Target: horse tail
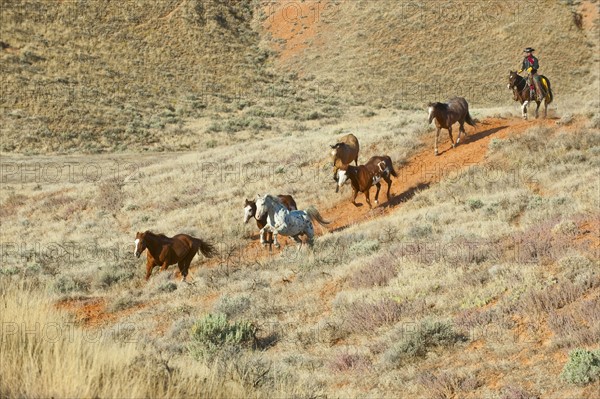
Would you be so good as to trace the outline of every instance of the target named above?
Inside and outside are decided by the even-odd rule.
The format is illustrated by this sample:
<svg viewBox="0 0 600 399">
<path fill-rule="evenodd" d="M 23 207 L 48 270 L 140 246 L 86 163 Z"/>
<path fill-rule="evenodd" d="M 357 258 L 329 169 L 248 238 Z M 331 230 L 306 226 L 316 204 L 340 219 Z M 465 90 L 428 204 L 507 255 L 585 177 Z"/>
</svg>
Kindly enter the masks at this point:
<svg viewBox="0 0 600 399">
<path fill-rule="evenodd" d="M 546 105 L 550 104 L 553 100 L 553 93 L 551 87 L 550 80 L 546 77 L 542 75 L 541 77 L 542 83 L 543 85 L 545 81 L 545 83 L 547 86 L 548 91 L 546 99 L 547 99 L 546 104 Z"/>
<path fill-rule="evenodd" d="M 214 256 L 218 254 L 218 252 L 215 246 L 198 238 L 195 238 L 196 242 L 198 245 L 199 249 L 204 256 L 208 258 L 212 258 Z"/>
<path fill-rule="evenodd" d="M 465 122 L 471 126 L 475 127 L 476 125 L 476 123 L 472 118 L 468 110 L 467 109 L 467 113 L 465 118 Z"/>
<path fill-rule="evenodd" d="M 392 163 L 390 163 L 390 174 L 395 177 L 398 177 L 397 173 L 394 168 Z"/>
<path fill-rule="evenodd" d="M 324 220 L 318 211 L 314 206 L 309 206 L 305 211 L 308 216 L 311 220 L 312 221 L 317 221 L 320 225 L 324 226 L 331 223 L 332 222 Z"/>
</svg>

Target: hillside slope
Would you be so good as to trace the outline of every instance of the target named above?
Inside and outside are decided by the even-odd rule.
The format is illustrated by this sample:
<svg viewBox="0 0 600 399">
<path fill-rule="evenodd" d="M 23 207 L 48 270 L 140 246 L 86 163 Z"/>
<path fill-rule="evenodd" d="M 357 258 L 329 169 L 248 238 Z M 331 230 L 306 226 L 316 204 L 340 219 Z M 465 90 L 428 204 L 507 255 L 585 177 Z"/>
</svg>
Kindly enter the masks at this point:
<svg viewBox="0 0 600 399">
<path fill-rule="evenodd" d="M 596 101 L 598 91 L 597 2 L 585 7 L 586 27 L 594 32 L 587 37 L 586 30 L 577 26 L 574 17 L 582 11 L 571 2 L 550 0 L 520 3 L 498 1 L 470 2 L 455 0 L 440 2 L 414 2 L 350 0 L 297 3 L 281 2 L 271 8 L 271 17 L 266 19 L 263 26 L 273 37 L 272 45 L 278 52 L 276 59 L 279 68 L 314 77 L 324 89 L 337 92 L 357 103 L 376 102 L 386 106 L 391 103 L 407 103 L 421 106 L 430 101 L 441 101 L 453 95 L 463 95 L 478 107 L 511 103 L 506 91 L 507 72 L 520 66 L 523 47 L 535 47 L 541 64 L 540 72 L 551 79 L 557 98 L 569 97 L 583 90 Z"/>
<path fill-rule="evenodd" d="M 554 107 L 571 112 L 582 107 L 598 108 L 598 4 L 546 0 L 515 5 L 498 1 L 481 3 L 457 1 L 415 3 L 383 0 L 276 2 L 212 0 L 180 0 L 128 2 L 126 7 L 113 2 L 2 1 L 0 20 L 0 67 L 2 71 L 0 118 L 1 151 L 27 153 L 201 150 L 218 145 L 303 131 L 316 123 L 333 124 L 349 113 L 373 113 L 376 108 L 421 109 L 427 102 L 463 94 L 474 107 L 503 106 L 511 104 L 511 97 L 505 86 L 507 70 L 518 68 L 524 46 L 535 46 L 542 65 L 541 71 L 552 80 L 556 99 Z M 580 29 L 574 15 L 584 16 Z"/>
<path fill-rule="evenodd" d="M 141 150 L 140 144 L 158 141 L 166 126 L 183 124 L 183 118 L 199 116 L 213 97 L 232 96 L 261 79 L 262 64 L 267 55 L 258 48 L 259 36 L 252 27 L 254 9 L 246 2 L 237 3 L 217 0 L 162 1 L 121 2 L 64 2 L 46 1 L 2 2 L 0 65 L 2 69 L 2 125 L 3 151 L 58 151 L 73 148 L 90 152 L 101 150 L 116 151 L 126 149 L 132 143 L 138 144 L 130 150 Z"/>
</svg>

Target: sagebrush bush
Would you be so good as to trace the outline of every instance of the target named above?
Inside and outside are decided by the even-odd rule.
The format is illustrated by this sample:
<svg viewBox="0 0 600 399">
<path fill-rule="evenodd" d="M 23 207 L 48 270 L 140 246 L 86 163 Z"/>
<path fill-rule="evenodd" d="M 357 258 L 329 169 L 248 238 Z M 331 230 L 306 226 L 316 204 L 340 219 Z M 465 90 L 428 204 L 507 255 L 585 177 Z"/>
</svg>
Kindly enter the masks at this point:
<svg viewBox="0 0 600 399">
<path fill-rule="evenodd" d="M 216 313 L 220 313 L 224 314 L 228 317 L 230 317 L 241 314 L 251 307 L 250 297 L 243 295 L 231 297 L 233 296 L 224 295 L 214 304 L 214 310 Z"/>
<path fill-rule="evenodd" d="M 456 397 L 462 397 L 461 393 L 465 393 L 473 391 L 481 385 L 481 382 L 475 376 L 471 375 L 458 374 L 453 372 L 442 371 L 437 373 L 427 372 L 420 375 L 418 379 L 419 383 L 425 388 L 432 398 L 441 399 Z"/>
<path fill-rule="evenodd" d="M 89 290 L 89 283 L 79 278 L 68 275 L 62 275 L 57 278 L 52 287 L 55 292 L 62 294 L 66 294 L 77 291 L 86 292 Z"/>
<path fill-rule="evenodd" d="M 467 337 L 456 331 L 450 323 L 437 321 L 424 320 L 414 332 L 403 332 L 402 340 L 394 345 L 384 353 L 384 360 L 390 365 L 394 367 L 399 366 L 406 361 L 412 359 L 425 357 L 428 351 L 436 347 L 448 347 L 460 342 L 466 341 Z"/>
<path fill-rule="evenodd" d="M 384 286 L 393 278 L 398 274 L 398 270 L 396 266 L 396 258 L 391 254 L 384 254 L 373 259 L 366 265 L 352 274 L 349 281 L 351 287 L 357 288 L 379 286 Z"/>
<path fill-rule="evenodd" d="M 99 208 L 109 212 L 117 212 L 122 208 L 126 197 L 123 189 L 124 183 L 116 178 L 114 178 L 100 183 L 98 187 L 98 196 L 96 200 Z"/>
<path fill-rule="evenodd" d="M 217 353 L 225 348 L 236 348 L 251 347 L 255 344 L 257 331 L 255 326 L 251 323 L 247 321 L 243 321 L 229 322 L 225 314 L 208 314 L 203 318 L 196 322 L 192 328 L 192 342 L 190 346 L 190 352 L 193 357 L 198 359 L 203 358 L 211 358 Z"/>
<path fill-rule="evenodd" d="M 375 302 L 357 301 L 345 305 L 344 314 L 344 322 L 343 329 L 351 333 L 371 333 L 381 326 L 399 321 L 403 310 L 403 305 L 397 301 L 390 298 L 385 298 Z"/>
<path fill-rule="evenodd" d="M 502 389 L 501 394 L 501 399 L 533 399 L 538 397 L 531 394 L 519 386 L 507 386 Z"/>
<path fill-rule="evenodd" d="M 570 383 L 580 385 L 585 385 L 600 379 L 600 349 L 590 351 L 585 349 L 578 348 L 569 353 L 569 359 L 562 371 L 561 378 Z"/>
</svg>

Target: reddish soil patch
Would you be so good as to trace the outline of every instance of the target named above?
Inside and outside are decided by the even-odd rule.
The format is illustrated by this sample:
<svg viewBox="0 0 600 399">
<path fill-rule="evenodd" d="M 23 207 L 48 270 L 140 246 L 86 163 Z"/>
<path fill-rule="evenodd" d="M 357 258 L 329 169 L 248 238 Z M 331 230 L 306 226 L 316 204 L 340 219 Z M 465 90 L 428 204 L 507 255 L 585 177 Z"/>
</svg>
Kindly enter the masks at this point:
<svg viewBox="0 0 600 399">
<path fill-rule="evenodd" d="M 599 6 L 594 2 L 588 0 L 584 0 L 580 5 L 579 10 L 582 16 L 582 26 L 584 30 L 590 31 L 594 31 L 594 26 L 599 17 Z"/>
<path fill-rule="evenodd" d="M 587 246 L 590 250 L 594 251 L 600 258 L 600 219 L 592 219 L 592 220 L 580 222 L 578 225 L 578 229 L 580 233 L 577 236 L 574 241 L 579 244 L 583 244 L 583 246 Z"/>
<path fill-rule="evenodd" d="M 278 52 L 280 61 L 285 61 L 302 54 L 305 49 L 314 44 L 315 40 L 319 40 L 317 36 L 324 28 L 322 21 L 323 14 L 334 7 L 330 1 L 322 1 L 309 0 L 300 2 L 283 1 L 273 2 L 267 2 L 264 11 L 267 17 L 263 23 L 263 28 L 270 33 L 275 43 L 274 46 Z"/>
<path fill-rule="evenodd" d="M 55 306 L 59 309 L 66 311 L 74 315 L 77 323 L 81 324 L 85 327 L 94 328 L 100 327 L 117 322 L 121 318 L 134 313 L 150 305 L 150 303 L 141 303 L 121 311 L 112 313 L 107 310 L 107 302 L 106 298 L 98 298 L 68 299 L 58 302 Z"/>
</svg>

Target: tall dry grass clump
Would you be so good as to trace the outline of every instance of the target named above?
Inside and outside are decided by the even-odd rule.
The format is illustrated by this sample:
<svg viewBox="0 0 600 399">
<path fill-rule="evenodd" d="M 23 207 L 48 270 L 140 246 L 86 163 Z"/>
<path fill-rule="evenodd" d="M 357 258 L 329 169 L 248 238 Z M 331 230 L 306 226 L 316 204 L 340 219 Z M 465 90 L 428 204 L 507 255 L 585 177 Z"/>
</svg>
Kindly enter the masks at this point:
<svg viewBox="0 0 600 399">
<path fill-rule="evenodd" d="M 120 339 L 105 330 L 82 330 L 52 307 L 43 292 L 26 283 L 16 286 L 5 280 L 0 282 L 0 290 L 3 294 L 0 298 L 0 324 L 2 328 L 0 343 L 0 397 L 202 397 L 221 398 L 240 397 L 245 394 L 231 384 L 227 385 L 214 374 L 197 365 L 188 363 L 185 367 L 181 367 L 157 356 L 134 339 Z"/>
</svg>

